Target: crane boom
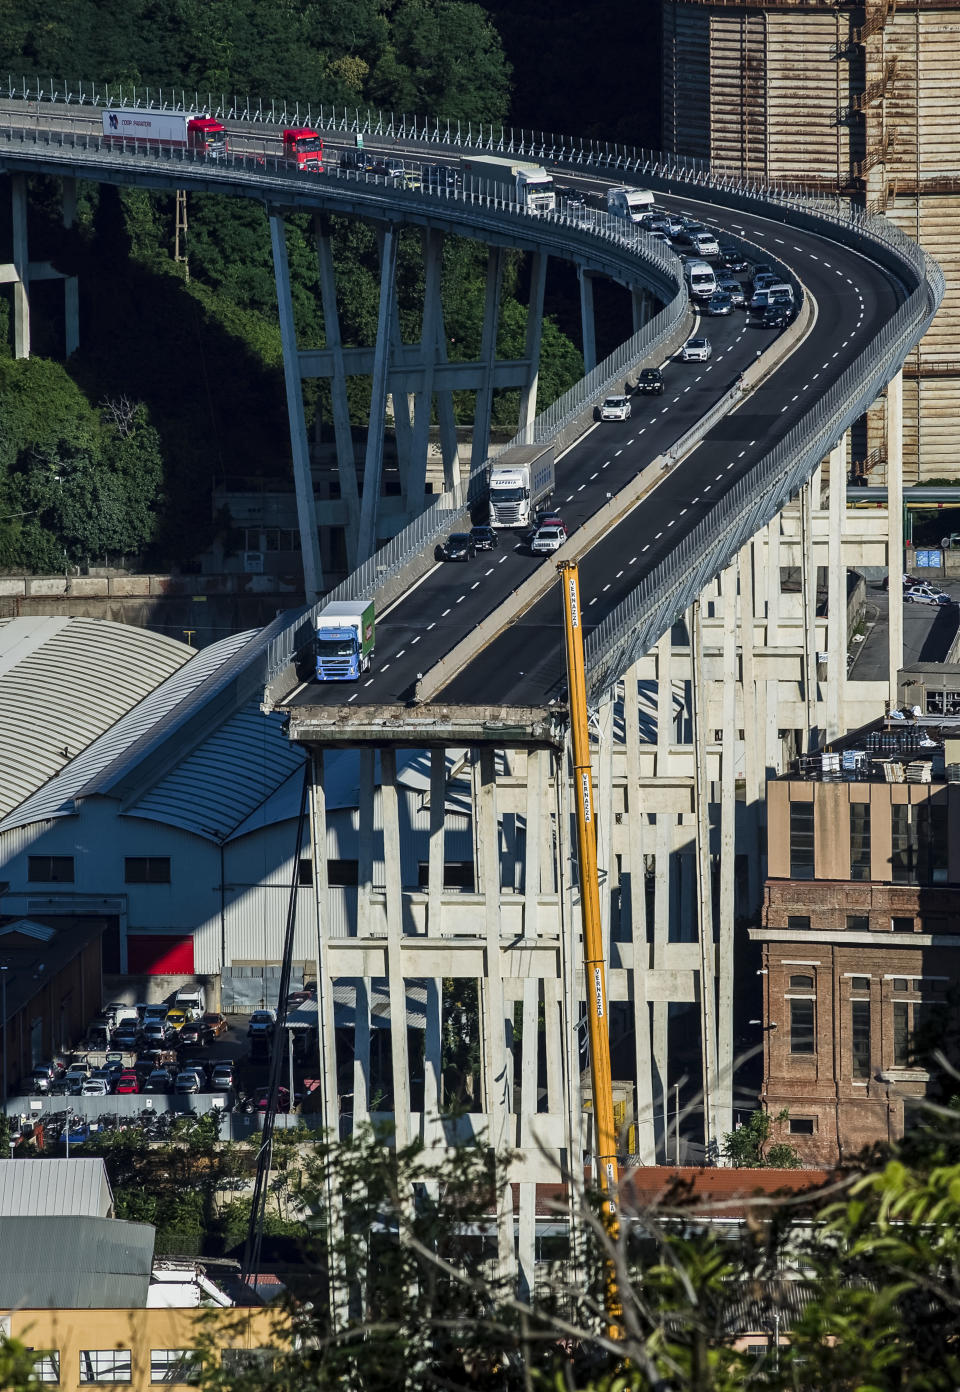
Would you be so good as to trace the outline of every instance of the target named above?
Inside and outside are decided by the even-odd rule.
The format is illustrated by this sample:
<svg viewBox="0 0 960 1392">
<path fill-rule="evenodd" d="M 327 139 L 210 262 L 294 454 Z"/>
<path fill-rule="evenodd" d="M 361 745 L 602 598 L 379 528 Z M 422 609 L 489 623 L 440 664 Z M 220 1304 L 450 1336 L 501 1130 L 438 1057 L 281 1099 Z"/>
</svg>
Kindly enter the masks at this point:
<svg viewBox="0 0 960 1392">
<path fill-rule="evenodd" d="M 596 829 L 593 800 L 586 687 L 578 571 L 575 560 L 558 563 L 563 592 L 565 641 L 573 754 L 574 800 L 576 810 L 579 880 L 583 936 L 584 967 L 595 1134 L 594 1175 L 607 1191 L 607 1200 L 602 1209 L 608 1238 L 617 1239 L 618 1159 L 614 1116 L 604 955 L 601 924 Z M 618 1336 L 619 1301 L 613 1265 L 608 1263 L 606 1303 L 611 1335 Z"/>
</svg>

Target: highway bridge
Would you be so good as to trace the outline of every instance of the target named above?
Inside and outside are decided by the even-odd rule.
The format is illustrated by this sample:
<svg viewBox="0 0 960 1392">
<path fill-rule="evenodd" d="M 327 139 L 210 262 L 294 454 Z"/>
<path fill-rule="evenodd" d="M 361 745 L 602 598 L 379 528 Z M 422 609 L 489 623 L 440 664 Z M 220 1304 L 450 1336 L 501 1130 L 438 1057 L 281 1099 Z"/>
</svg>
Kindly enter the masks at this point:
<svg viewBox="0 0 960 1392">
<path fill-rule="evenodd" d="M 297 175 L 278 158 L 278 129 L 237 111 L 236 158 L 213 164 L 169 152 L 102 148 L 99 112 L 83 105 L 6 102 L 0 115 L 0 169 L 13 175 L 15 212 L 24 206 L 23 176 L 38 172 L 153 188 L 210 191 L 263 201 L 271 217 L 295 473 L 304 537 L 316 534 L 300 382 L 319 362 L 294 341 L 282 217 L 293 208 L 373 219 L 384 233 L 404 223 L 424 227 L 428 273 L 445 231 L 527 251 L 537 261 L 525 359 L 504 369 L 521 392 L 520 440 L 557 440 L 557 503 L 572 531 L 567 550 L 580 556 L 591 697 L 596 707 L 598 810 L 611 1016 L 630 1055 L 634 1154 L 646 1160 L 667 1155 L 669 1097 L 689 1036 L 700 1033 L 703 1143 L 710 1155 L 733 1121 L 735 913 L 755 912 L 760 898 L 763 783 L 783 761 L 787 734 L 806 743 L 844 728 L 846 667 L 846 432 L 886 387 L 888 435 L 886 532 L 863 540 L 862 553 L 900 567 L 900 366 L 933 317 L 944 289 L 939 269 L 891 227 L 792 191 L 752 188 L 735 174 L 618 147 L 426 124 L 312 116 L 329 140 L 453 163 L 467 148 L 502 149 L 545 162 L 571 188 L 635 182 L 742 242 L 750 259 L 780 263 L 802 291 L 803 313 L 773 340 L 735 315 L 705 326 L 715 350 L 708 364 L 681 364 L 673 356 L 694 325 L 676 257 L 623 223 L 574 211 L 534 218 L 472 186 L 438 195 L 352 174 Z M 435 546 L 483 496 L 485 441 L 464 496 L 451 469 L 445 494 L 374 552 L 375 501 L 382 459 L 382 408 L 391 379 L 439 400 L 451 369 L 434 339 L 392 352 L 389 253 L 381 281 L 381 333 L 363 367 L 375 381 L 363 496 L 354 500 L 358 566 L 332 594 L 377 600 L 376 667 L 353 688 L 309 681 L 312 609 L 294 615 L 271 644 L 263 709 L 280 712 L 312 755 L 311 834 L 325 1118 L 335 1127 L 340 1109 L 331 981 L 387 978 L 392 1019 L 404 1018 L 404 980 L 480 979 L 483 1101 L 465 1125 L 519 1151 L 519 1269 L 532 1281 L 535 1185 L 586 1150 L 577 1026 L 583 990 L 575 914 L 559 603 L 552 559 L 536 560 L 507 532 L 499 549 L 462 566 L 435 562 Z M 635 336 L 546 412 L 535 415 L 537 327 L 546 257 L 559 256 L 629 287 L 638 316 Z M 331 927 L 325 815 L 324 761 L 331 746 L 359 750 L 355 926 L 339 936 Z M 399 1139 L 441 1137 L 441 989 L 427 1008 L 423 1105 L 412 1111 L 407 1031 L 391 1030 L 393 1113 Z M 396 749 L 429 748 L 422 798 L 431 849 L 421 880 L 404 878 Z M 452 787 L 467 791 L 476 824 L 470 891 L 445 878 L 444 809 Z M 645 364 L 664 364 L 666 391 L 621 423 L 595 424 L 593 406 Z M 363 1118 L 370 1096 L 369 1031 L 355 1042 L 353 1117 Z M 513 1022 L 519 1010 L 527 1039 L 543 1029 L 542 1062 L 528 1049 L 514 1075 Z M 779 569 L 790 562 L 801 569 L 800 612 L 788 614 Z M 491 351 L 470 369 L 482 397 L 498 370 Z M 304 546 L 307 594 L 323 590 L 319 558 Z M 351 361 L 335 348 L 320 366 L 341 384 Z M 817 563 L 830 572 L 826 618 L 816 613 Z M 23 291 L 29 262 L 23 233 L 11 277 Z M 696 1013 L 698 1028 L 674 1033 L 675 1005 Z M 899 623 L 891 611 L 891 686 L 895 692 Z M 829 512 L 822 508 L 819 467 L 829 455 Z"/>
</svg>

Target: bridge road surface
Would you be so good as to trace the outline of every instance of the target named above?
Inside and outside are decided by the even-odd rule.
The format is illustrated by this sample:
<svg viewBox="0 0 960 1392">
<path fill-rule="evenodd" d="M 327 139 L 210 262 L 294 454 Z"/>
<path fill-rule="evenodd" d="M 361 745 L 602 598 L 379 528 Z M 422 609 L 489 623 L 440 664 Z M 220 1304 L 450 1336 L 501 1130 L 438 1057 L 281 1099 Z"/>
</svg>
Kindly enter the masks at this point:
<svg viewBox="0 0 960 1392">
<path fill-rule="evenodd" d="M 771 253 L 787 263 L 816 302 L 818 313 L 813 331 L 771 377 L 745 398 L 740 408 L 716 424 L 699 447 L 664 478 L 619 525 L 606 534 L 580 562 L 581 598 L 587 632 L 601 621 L 743 475 L 750 471 L 844 370 L 891 317 L 905 297 L 905 289 L 890 273 L 840 244 L 772 220 L 679 197 L 663 198 L 665 205 L 691 211 L 756 245 L 756 261 Z M 284 705 L 388 704 L 410 700 L 416 680 L 499 605 L 539 565 L 554 565 L 554 557 L 538 558 L 520 549 L 518 533 L 500 532 L 500 550 L 481 553 L 467 564 L 441 563 L 378 620 L 375 666 L 358 684 L 308 682 L 291 694 Z M 634 397 L 631 421 L 599 424 L 559 460 L 554 499 L 571 532 L 691 426 L 769 342 L 768 331 L 745 326 L 742 310 L 726 318 L 705 319 L 698 329 L 714 343 L 710 364 L 667 364 L 663 398 Z M 560 695 L 565 687 L 561 605 L 558 591 L 553 589 L 489 645 L 433 699 L 452 703 L 538 705 Z"/>
</svg>

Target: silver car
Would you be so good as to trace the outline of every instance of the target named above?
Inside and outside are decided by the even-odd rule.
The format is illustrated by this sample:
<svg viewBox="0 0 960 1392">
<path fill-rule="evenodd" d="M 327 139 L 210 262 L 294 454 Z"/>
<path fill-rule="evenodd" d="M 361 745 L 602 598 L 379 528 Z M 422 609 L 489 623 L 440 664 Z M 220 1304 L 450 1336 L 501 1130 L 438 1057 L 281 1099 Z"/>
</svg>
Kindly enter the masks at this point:
<svg viewBox="0 0 960 1392">
<path fill-rule="evenodd" d="M 683 346 L 680 354 L 682 362 L 706 362 L 712 357 L 712 346 L 707 338 L 690 338 Z"/>
</svg>

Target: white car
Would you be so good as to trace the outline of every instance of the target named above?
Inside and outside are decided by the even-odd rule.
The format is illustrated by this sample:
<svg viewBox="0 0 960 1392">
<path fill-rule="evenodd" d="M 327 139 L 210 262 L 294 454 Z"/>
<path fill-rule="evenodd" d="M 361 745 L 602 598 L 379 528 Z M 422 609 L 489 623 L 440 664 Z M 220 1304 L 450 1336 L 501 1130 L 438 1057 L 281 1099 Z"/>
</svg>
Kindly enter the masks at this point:
<svg viewBox="0 0 960 1392">
<path fill-rule="evenodd" d="M 531 551 L 536 554 L 548 554 L 559 550 L 567 539 L 566 529 L 562 525 L 554 524 L 548 524 L 538 528 L 530 542 Z"/>
<path fill-rule="evenodd" d="M 632 405 L 627 395 L 615 395 L 606 397 L 600 409 L 600 421 L 621 421 L 629 419 L 632 414 Z"/>
<path fill-rule="evenodd" d="M 712 348 L 709 340 L 705 338 L 691 338 L 682 347 L 680 356 L 682 362 L 705 362 L 712 357 Z"/>
<path fill-rule="evenodd" d="M 903 594 L 904 602 L 940 606 L 950 604 L 952 601 L 946 593 L 939 591 L 928 585 L 917 585 L 904 588 Z"/>
</svg>

